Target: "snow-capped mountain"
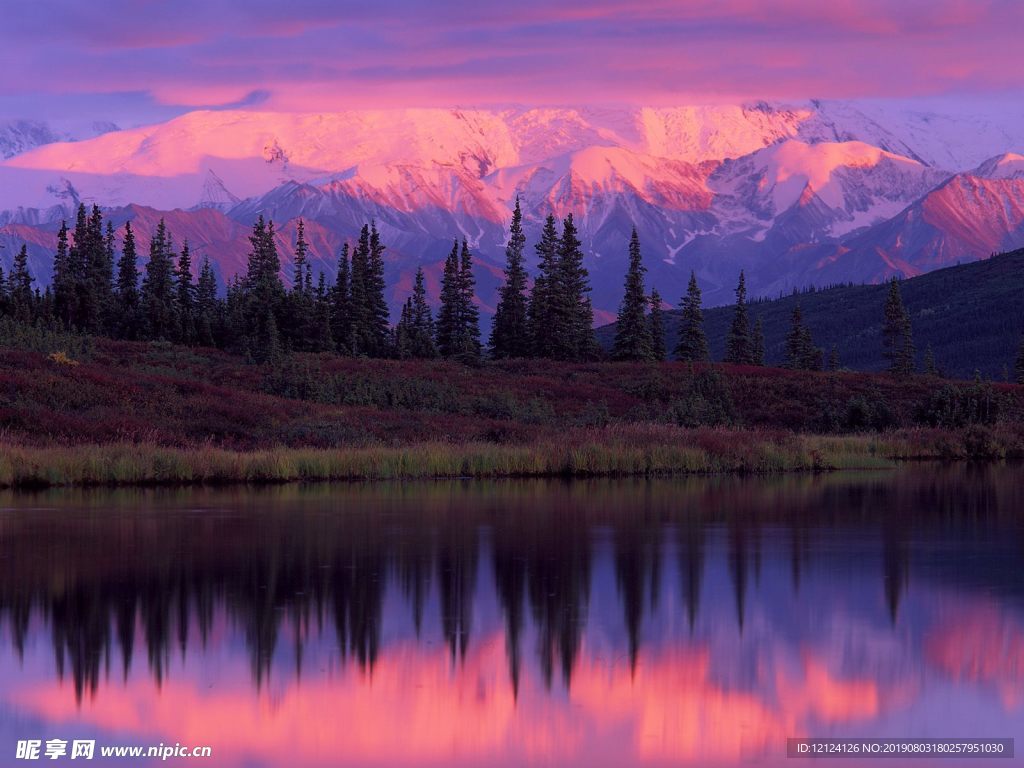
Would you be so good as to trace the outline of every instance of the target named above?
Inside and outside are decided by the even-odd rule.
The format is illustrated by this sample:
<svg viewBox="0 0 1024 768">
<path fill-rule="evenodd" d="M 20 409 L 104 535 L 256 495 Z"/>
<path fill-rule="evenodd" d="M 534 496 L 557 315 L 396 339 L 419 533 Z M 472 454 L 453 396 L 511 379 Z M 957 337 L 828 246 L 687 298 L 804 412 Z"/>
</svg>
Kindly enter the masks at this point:
<svg viewBox="0 0 1024 768">
<path fill-rule="evenodd" d="M 86 139 L 119 130 L 116 124 L 109 122 L 93 122 L 85 124 L 53 124 L 49 122 L 37 120 L 15 119 L 17 120 L 0 120 L 0 158 L 7 159 L 23 153 L 40 146 L 58 142 L 68 142 Z"/>
<path fill-rule="evenodd" d="M 1024 243 L 1020 214 L 1024 174 L 1024 121 L 1024 105 L 985 111 L 924 112 L 890 103 L 813 102 L 800 104 L 617 109 L 428 109 L 308 114 L 208 111 L 190 113 L 162 124 L 108 133 L 73 143 L 42 135 L 0 165 L 0 238 L 29 240 L 37 264 L 44 264 L 47 239 L 80 201 L 109 207 L 115 220 L 147 220 L 170 210 L 176 236 L 202 246 L 226 279 L 244 266 L 245 231 L 258 213 L 276 219 L 287 258 L 295 218 L 305 219 L 321 264 L 330 275 L 339 245 L 370 218 L 376 219 L 389 247 L 389 273 L 396 303 L 416 264 L 426 265 L 429 279 L 455 238 L 467 238 L 480 256 L 480 303 L 485 310 L 493 303 L 508 218 L 518 196 L 531 240 L 548 214 L 573 214 L 581 226 L 599 317 L 608 317 L 618 303 L 629 231 L 636 224 L 653 281 L 671 302 L 679 297 L 691 269 L 697 271 L 710 303 L 728 301 L 739 269 L 746 269 L 753 294 L 836 280 L 876 280 L 895 273 L 912 274 Z M 42 233 L 28 239 L 27 227 Z"/>
</svg>

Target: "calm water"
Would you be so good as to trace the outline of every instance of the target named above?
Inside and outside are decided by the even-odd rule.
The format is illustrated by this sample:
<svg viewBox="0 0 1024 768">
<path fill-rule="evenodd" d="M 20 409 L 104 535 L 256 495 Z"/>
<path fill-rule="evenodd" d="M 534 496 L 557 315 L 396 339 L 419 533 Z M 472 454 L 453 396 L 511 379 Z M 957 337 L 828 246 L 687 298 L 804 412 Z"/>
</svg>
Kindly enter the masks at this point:
<svg viewBox="0 0 1024 768">
<path fill-rule="evenodd" d="M 215 491 L 63 492 L 0 496 L 0 765 L 12 765 L 17 739 L 95 739 L 98 744 L 210 744 L 214 757 L 166 764 L 234 766 L 432 765 L 805 765 L 785 758 L 787 736 L 1024 737 L 1024 469 L 957 467 L 810 477 L 571 482 L 461 482 Z"/>
</svg>

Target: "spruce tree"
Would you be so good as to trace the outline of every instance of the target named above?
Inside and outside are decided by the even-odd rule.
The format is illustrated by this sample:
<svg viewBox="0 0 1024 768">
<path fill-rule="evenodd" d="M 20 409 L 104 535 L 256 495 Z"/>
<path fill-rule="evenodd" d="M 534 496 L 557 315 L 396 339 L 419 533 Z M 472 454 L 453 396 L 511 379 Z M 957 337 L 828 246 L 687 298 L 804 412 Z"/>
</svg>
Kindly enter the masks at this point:
<svg viewBox="0 0 1024 768">
<path fill-rule="evenodd" d="M 1018 351 L 1015 363 L 1015 375 L 1017 383 L 1024 385 L 1024 338 L 1022 338 Z"/>
<path fill-rule="evenodd" d="M 141 294 L 141 305 L 147 337 L 153 339 L 173 340 L 177 330 L 176 303 L 174 280 L 174 269 L 171 238 L 166 228 L 165 221 L 161 219 L 151 240 L 149 260 L 146 265 Z"/>
<path fill-rule="evenodd" d="M 459 282 L 461 297 L 463 348 L 462 361 L 469 363 L 478 362 L 481 355 L 481 347 L 479 325 L 479 311 L 475 302 L 475 278 L 473 272 L 473 260 L 465 237 L 462 242 L 460 259 Z"/>
<path fill-rule="evenodd" d="M 72 235 L 69 260 L 74 292 L 73 308 L 73 327 L 88 332 L 92 313 L 96 306 L 90 295 L 91 285 L 90 272 L 92 244 L 90 242 L 90 232 L 88 212 L 84 204 L 80 203 L 77 210 L 75 226 Z"/>
<path fill-rule="evenodd" d="M 322 270 L 320 271 L 313 301 L 313 325 L 311 337 L 311 347 L 313 351 L 320 352 L 334 351 L 335 346 L 332 333 L 331 316 L 331 292 L 326 283 L 326 278 Z"/>
<path fill-rule="evenodd" d="M 57 249 L 54 257 L 52 283 L 54 310 L 56 317 L 64 326 L 69 328 L 73 326 L 75 321 L 76 293 L 76 279 L 74 273 L 74 266 L 71 260 L 67 223 L 63 221 L 57 237 Z"/>
<path fill-rule="evenodd" d="M 366 341 L 368 322 L 368 304 L 366 283 L 369 266 L 369 225 L 363 225 L 357 242 L 352 250 L 349 281 L 350 309 L 350 353 L 357 356 L 368 354 Z"/>
<path fill-rule="evenodd" d="M 753 361 L 751 336 L 746 301 L 745 275 L 741 270 L 736 291 L 736 302 L 732 321 L 727 338 L 725 362 L 736 364 L 751 364 Z"/>
<path fill-rule="evenodd" d="M 191 256 L 189 246 L 186 239 L 179 256 L 176 273 L 176 312 L 178 323 L 178 342 L 187 345 L 195 343 L 196 333 L 196 288 L 193 282 L 191 271 Z"/>
<path fill-rule="evenodd" d="M 695 273 L 691 271 L 687 292 L 681 304 L 682 313 L 681 324 L 678 341 L 674 354 L 677 360 L 688 362 L 703 362 L 708 360 L 709 356 L 708 345 L 703 325 L 703 314 L 701 304 L 701 292 L 696 279 Z"/>
<path fill-rule="evenodd" d="M 931 344 L 929 343 L 926 348 L 924 359 L 924 374 L 930 376 L 937 376 L 938 372 Z"/>
<path fill-rule="evenodd" d="M 34 312 L 35 298 L 32 287 L 33 279 L 28 268 L 28 254 L 27 245 L 23 244 L 14 259 L 12 269 L 8 279 L 5 293 L 11 314 L 16 320 L 27 323 L 33 319 Z"/>
<path fill-rule="evenodd" d="M 293 265 L 293 286 L 287 298 L 286 326 L 284 330 L 292 348 L 302 350 L 312 350 L 316 345 L 314 338 L 318 336 L 316 329 L 315 306 L 315 296 L 312 283 L 312 266 L 308 257 L 308 245 L 305 239 L 303 219 L 298 219 L 295 253 Z"/>
<path fill-rule="evenodd" d="M 366 339 L 368 354 L 382 356 L 386 353 L 389 334 L 389 312 L 385 296 L 386 282 L 385 284 L 383 254 L 386 247 L 381 243 L 376 224 L 372 220 L 370 232 L 368 266 L 365 283 L 367 301 L 365 318 L 368 322 Z"/>
<path fill-rule="evenodd" d="M 802 311 L 799 303 L 796 303 L 791 316 L 791 326 L 786 338 L 786 367 L 797 370 L 812 370 L 820 368 L 818 361 L 818 351 L 813 342 L 810 331 L 803 322 Z"/>
<path fill-rule="evenodd" d="M 526 240 L 522 227 L 522 217 L 518 195 L 509 230 L 509 239 L 506 248 L 506 263 L 504 273 L 504 283 L 499 290 L 499 299 L 493 321 L 489 344 L 490 356 L 496 359 L 521 358 L 529 356 L 531 348 L 529 333 L 527 297 L 527 275 L 524 264 L 524 251 Z"/>
<path fill-rule="evenodd" d="M 650 360 L 652 356 L 651 330 L 647 318 L 647 298 L 644 283 L 644 269 L 637 231 L 634 226 L 630 239 L 628 268 L 625 279 L 624 294 L 619 310 L 612 353 L 612 359 L 633 361 L 642 360 Z"/>
<path fill-rule="evenodd" d="M 840 358 L 837 345 L 833 344 L 831 348 L 828 360 L 828 370 L 834 372 L 839 371 L 841 367 Z"/>
<path fill-rule="evenodd" d="M 538 257 L 538 272 L 530 295 L 528 307 L 528 325 L 532 356 L 548 358 L 554 357 L 557 344 L 557 335 L 559 331 L 555 321 L 554 296 L 558 283 L 559 236 L 554 215 L 549 214 L 542 229 L 540 240 L 534 247 Z"/>
<path fill-rule="evenodd" d="M 281 269 L 273 221 L 265 222 L 262 214 L 253 225 L 253 230 L 250 236 L 250 250 L 245 281 L 247 347 L 250 355 L 256 360 L 261 362 L 275 360 L 282 351 L 282 346 L 278 320 L 281 315 L 285 298 L 285 291 L 280 276 Z"/>
<path fill-rule="evenodd" d="M 75 266 L 77 302 L 76 326 L 87 333 L 102 333 L 107 325 L 107 313 L 112 304 L 113 261 L 111 250 L 104 236 L 103 218 L 100 208 L 94 204 L 90 215 L 86 216 L 84 205 L 80 205 L 72 249 L 72 261 Z"/>
<path fill-rule="evenodd" d="M 216 336 L 218 325 L 218 307 L 216 279 L 208 257 L 204 257 L 200 270 L 196 288 L 195 312 L 196 316 L 196 340 L 199 345 L 206 346 L 214 346 L 216 342 Z"/>
<path fill-rule="evenodd" d="M 122 244 L 122 253 L 117 265 L 116 297 L 118 310 L 117 333 L 120 338 L 137 339 L 140 333 L 139 324 L 141 320 L 139 306 L 140 302 L 139 291 L 139 277 L 136 245 L 133 231 L 130 222 L 126 222 Z"/>
<path fill-rule="evenodd" d="M 116 242 L 113 224 L 108 219 L 103 240 L 103 257 L 99 264 L 99 269 L 96 277 L 97 283 L 97 290 L 101 304 L 101 314 L 104 331 L 108 333 L 115 333 L 120 320 L 116 300 L 116 281 L 115 274 L 116 252 Z"/>
<path fill-rule="evenodd" d="M 85 205 L 80 203 L 77 210 L 68 259 L 68 270 L 73 294 L 70 302 L 71 310 L 71 325 L 81 330 L 88 330 L 89 317 L 95 304 L 89 296 L 91 285 L 89 270 L 91 259 L 91 252 L 89 219 Z"/>
<path fill-rule="evenodd" d="M 766 354 L 765 345 L 765 340 L 762 317 L 758 315 L 754 327 L 752 337 L 752 365 L 764 367 Z"/>
<path fill-rule="evenodd" d="M 353 354 L 353 347 L 351 313 L 351 295 L 349 245 L 345 243 L 339 256 L 336 281 L 330 295 L 330 314 L 331 334 L 337 351 L 341 354 Z"/>
<path fill-rule="evenodd" d="M 907 376 L 913 373 L 915 365 L 914 361 L 915 355 L 910 318 L 904 306 L 898 281 L 894 277 L 890 283 L 890 288 L 885 304 L 882 331 L 884 356 L 889 362 L 888 372 L 898 376 Z"/>
<path fill-rule="evenodd" d="M 293 293 L 304 294 L 306 291 L 306 273 L 308 246 L 305 240 L 304 231 L 304 221 L 300 218 L 297 223 L 297 230 L 294 261 L 293 262 L 293 285 L 292 289 Z"/>
<path fill-rule="evenodd" d="M 478 311 L 473 300 L 475 283 L 472 272 L 472 259 L 467 242 L 463 240 L 460 254 L 457 240 L 446 260 L 442 279 L 441 302 L 437 325 L 437 346 L 440 356 L 469 364 L 478 362 L 480 354 Z"/>
<path fill-rule="evenodd" d="M 570 212 L 563 221 L 562 237 L 559 242 L 557 267 L 553 293 L 553 318 L 557 333 L 554 350 L 556 359 L 573 360 L 582 360 L 594 357 L 597 351 L 597 345 L 593 330 L 593 312 L 589 297 L 589 277 L 583 262 L 582 244 L 578 237 L 572 214 Z"/>
<path fill-rule="evenodd" d="M 395 327 L 393 345 L 395 357 L 400 360 L 412 359 L 411 345 L 412 325 L 412 298 L 408 297 L 402 307 L 399 320 Z"/>
<path fill-rule="evenodd" d="M 460 314 L 461 295 L 459 284 L 458 242 L 456 241 L 445 260 L 442 277 L 440 295 L 440 303 L 436 326 L 436 343 L 440 355 L 445 358 L 455 358 L 459 352 Z"/>
<path fill-rule="evenodd" d="M 665 361 L 667 354 L 662 299 L 657 289 L 652 289 L 650 300 L 651 309 L 649 319 L 651 342 L 652 360 L 659 362 Z"/>
<path fill-rule="evenodd" d="M 356 355 L 383 356 L 387 351 L 390 334 L 388 326 L 388 310 L 384 294 L 385 288 L 383 265 L 383 248 L 374 222 L 368 227 L 363 225 L 357 246 L 352 255 L 350 279 L 350 292 L 352 353 Z"/>
<path fill-rule="evenodd" d="M 235 352 L 251 357 L 248 330 L 248 321 L 247 317 L 248 301 L 244 276 L 237 275 L 226 284 L 226 294 L 223 306 L 223 322 L 221 329 L 223 343 L 225 347 Z"/>
<path fill-rule="evenodd" d="M 422 268 L 418 268 L 415 278 L 413 292 L 409 300 L 409 349 L 411 357 L 419 359 L 428 359 L 437 357 L 438 352 L 434 340 L 435 329 L 432 313 L 427 301 L 424 274 Z"/>
</svg>

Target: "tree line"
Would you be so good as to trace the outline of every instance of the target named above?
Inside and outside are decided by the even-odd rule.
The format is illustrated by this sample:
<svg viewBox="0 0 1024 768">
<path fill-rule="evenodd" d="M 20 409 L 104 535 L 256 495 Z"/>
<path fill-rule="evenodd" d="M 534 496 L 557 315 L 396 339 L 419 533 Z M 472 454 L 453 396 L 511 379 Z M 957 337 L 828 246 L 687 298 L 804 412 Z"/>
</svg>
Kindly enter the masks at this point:
<svg viewBox="0 0 1024 768">
<path fill-rule="evenodd" d="M 215 346 L 264 362 L 288 351 L 331 352 L 342 355 L 412 359 L 446 358 L 473 364 L 486 355 L 494 359 L 541 358 L 571 361 L 596 360 L 603 356 L 594 333 L 589 277 L 572 213 L 560 223 L 549 214 L 536 244 L 537 271 L 531 288 L 525 264 L 526 240 L 518 198 L 509 228 L 503 281 L 487 347 L 481 342 L 472 253 L 466 240 L 455 241 L 444 263 L 437 316 L 428 303 L 423 269 L 418 269 L 397 323 L 392 327 L 385 295 L 383 244 L 375 222 L 363 226 L 355 242 L 342 245 L 335 282 L 329 285 L 322 270 L 315 279 L 302 219 L 297 225 L 291 288 L 284 285 L 274 223 L 260 216 L 253 225 L 246 271 L 229 281 L 221 298 L 210 259 L 204 255 L 193 279 L 193 256 L 187 240 L 178 250 L 163 219 L 148 243 L 148 262 L 140 269 L 135 235 L 130 221 L 124 224 L 119 255 L 114 227 L 98 207 L 79 206 L 72 231 L 63 222 L 58 234 L 51 284 L 44 290 L 34 287 L 24 244 L 15 257 L 9 276 L 0 272 L 0 313 L 21 322 L 52 324 L 89 334 L 129 340 L 164 340 L 186 345 Z M 656 289 L 647 294 L 640 240 L 635 227 L 630 236 L 628 264 L 611 353 L 615 361 L 661 361 L 668 358 L 663 300 Z M 723 363 L 765 366 L 765 339 L 760 316 L 751 322 L 744 272 L 740 272 Z M 883 341 L 890 372 L 907 376 L 915 371 L 915 350 L 910 320 L 895 279 L 891 282 L 882 320 Z M 700 287 L 693 271 L 680 304 L 681 325 L 672 357 L 687 362 L 709 362 Z M 802 370 L 839 369 L 840 363 L 835 347 L 827 354 L 816 346 L 797 303 L 785 341 L 785 366 Z M 1024 382 L 1024 343 L 1015 366 L 1018 381 Z M 925 373 L 938 373 L 929 347 L 925 355 Z"/>
<path fill-rule="evenodd" d="M 644 289 L 644 269 L 637 234 L 634 227 L 629 248 L 629 261 L 612 350 L 613 360 L 665 360 L 666 352 L 660 295 L 654 290 L 648 298 Z M 738 365 L 765 366 L 765 340 L 762 319 L 758 317 L 751 323 L 745 276 L 741 270 L 735 293 L 736 298 L 731 324 L 727 335 L 724 362 Z M 890 283 L 882 324 L 884 351 L 891 374 L 906 376 L 915 372 L 915 352 L 910 317 L 903 303 L 898 281 L 893 279 Z M 701 292 L 695 273 L 691 271 L 687 290 L 680 303 L 681 325 L 673 355 L 676 360 L 688 362 L 710 362 L 710 353 L 704 326 Z M 801 308 L 798 302 L 792 313 L 785 341 L 785 367 L 798 370 L 839 370 L 841 361 L 834 346 L 827 355 L 815 345 L 810 328 L 804 322 Z M 925 357 L 925 373 L 938 374 L 930 348 Z M 1024 383 L 1024 343 L 1017 364 L 1018 378 Z"/>
<path fill-rule="evenodd" d="M 53 325 L 87 334 L 127 340 L 163 340 L 185 345 L 215 346 L 264 362 L 288 351 L 334 352 L 341 355 L 426 359 L 440 357 L 473 364 L 484 356 L 475 297 L 474 259 L 466 240 L 455 241 L 445 261 L 436 318 L 427 300 L 424 271 L 418 269 L 397 323 L 392 328 L 385 290 L 383 244 L 375 222 L 363 226 L 354 244 L 343 244 L 333 285 L 321 270 L 315 280 L 302 219 L 297 224 L 291 288 L 284 286 L 274 224 L 260 216 L 253 225 L 246 271 L 229 281 L 220 297 L 213 267 L 205 255 L 197 269 L 187 240 L 178 249 L 163 219 L 149 241 L 148 259 L 141 269 L 132 222 L 124 224 L 119 255 L 115 230 L 98 206 L 79 206 L 73 230 L 61 224 L 50 285 L 43 290 L 33 285 L 26 245 L 16 255 L 9 277 L 0 272 L 0 312 L 21 322 Z M 527 297 L 521 210 L 517 200 L 508 247 L 510 269 L 487 350 L 494 358 L 536 356 L 567 360 L 595 359 L 601 355 L 594 334 L 589 282 L 578 233 L 570 213 L 559 226 L 549 215 L 536 248 L 540 259 L 539 273 Z"/>
</svg>

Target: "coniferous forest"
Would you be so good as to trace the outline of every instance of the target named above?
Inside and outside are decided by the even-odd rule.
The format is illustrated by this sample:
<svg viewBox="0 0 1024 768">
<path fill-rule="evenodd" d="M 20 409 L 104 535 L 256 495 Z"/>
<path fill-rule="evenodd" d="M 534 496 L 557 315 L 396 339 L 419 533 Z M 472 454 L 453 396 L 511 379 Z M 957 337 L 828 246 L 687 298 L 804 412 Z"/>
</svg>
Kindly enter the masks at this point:
<svg viewBox="0 0 1024 768">
<path fill-rule="evenodd" d="M 467 240 L 454 240 L 444 266 L 436 312 L 428 298 L 424 271 L 418 270 L 397 318 L 391 318 L 385 296 L 384 243 L 373 221 L 341 248 L 334 281 L 314 269 L 302 222 L 298 222 L 290 285 L 283 278 L 274 223 L 260 217 L 253 223 L 246 271 L 220 287 L 208 257 L 200 259 L 161 222 L 148 243 L 138 243 L 130 222 L 116 231 L 99 208 L 80 207 L 73 227 L 61 226 L 49 286 L 35 285 L 23 247 L 0 282 L 0 413 L 9 445 L 37 448 L 89 444 L 146 445 L 192 451 L 199 445 L 234 450 L 321 450 L 417 447 L 416 458 L 349 456 L 342 465 L 308 471 L 308 477 L 456 474 L 647 473 L 654 471 L 774 470 L 871 463 L 883 456 L 1024 456 L 1021 389 L 978 374 L 962 382 L 944 378 L 948 348 L 920 342 L 902 292 L 916 280 L 831 290 L 883 293 L 871 319 L 882 375 L 850 372 L 845 347 L 821 320 L 823 290 L 770 301 L 748 298 L 744 273 L 738 273 L 733 307 L 705 309 L 694 273 L 675 309 L 655 290 L 648 290 L 640 236 L 632 231 L 617 324 L 595 331 L 583 251 L 573 218 L 547 218 L 535 248 L 537 273 L 528 273 L 521 212 L 517 203 L 509 228 L 504 281 L 486 344 L 475 296 L 474 257 Z M 7 451 L 0 482 L 46 482 L 37 468 L 63 460 Z M 810 448 L 805 435 L 885 436 L 885 447 L 862 441 Z M 533 446 L 539 453 L 492 454 L 489 447 L 471 463 L 455 446 Z M 139 478 L 179 461 L 186 479 L 196 471 L 191 459 L 159 457 Z M 1024 378 L 1024 349 L 1005 368 L 1002 382 Z M 225 476 L 263 477 L 264 470 L 231 461 Z M 87 481 L 94 469 L 73 464 L 69 482 Z M 267 478 L 291 477 L 300 471 L 285 460 Z M 863 320 L 863 308 L 846 306 L 852 327 Z M 700 438 L 688 429 L 720 431 Z"/>
<path fill-rule="evenodd" d="M 73 229 L 61 226 L 50 285 L 41 290 L 28 270 L 26 246 L 15 255 L 9 276 L 0 272 L 0 315 L 21 325 L 131 341 L 164 341 L 186 346 L 215 347 L 261 363 L 291 352 L 329 353 L 356 357 L 410 359 L 444 358 L 472 365 L 487 360 L 538 358 L 566 361 L 666 361 L 668 357 L 685 362 L 712 361 L 698 281 L 693 272 L 677 311 L 670 311 L 657 289 L 647 293 L 640 239 L 633 228 L 617 323 L 595 333 L 582 248 L 571 213 L 560 224 L 549 214 L 535 248 L 538 266 L 532 284 L 525 263 L 526 242 L 518 199 L 509 228 L 503 283 L 487 343 L 483 344 L 475 295 L 474 258 L 466 239 L 455 240 L 445 262 L 436 317 L 428 300 L 422 268 L 394 323 L 385 296 L 384 245 L 374 222 L 364 225 L 355 240 L 342 246 L 333 285 L 322 272 L 314 275 L 302 220 L 298 221 L 290 288 L 284 284 L 273 222 L 259 217 L 252 226 L 247 269 L 220 290 L 208 256 L 197 263 L 187 241 L 177 245 L 162 219 L 148 245 L 148 257 L 140 267 L 139 246 L 129 221 L 117 232 L 98 206 L 79 206 Z M 777 319 L 776 305 L 786 304 L 786 328 L 771 322 L 773 364 L 796 370 L 841 370 L 854 344 L 856 367 L 879 357 L 890 374 L 970 375 L 949 345 L 950 332 L 938 340 L 944 348 L 939 360 L 930 340 L 922 350 L 915 345 L 913 324 L 897 279 L 889 282 L 883 306 L 867 321 L 878 328 L 874 359 L 859 338 L 836 338 L 835 324 L 864 323 L 864 308 L 846 298 L 827 302 L 836 291 L 877 293 L 878 286 L 857 286 L 792 294 L 791 301 L 749 300 L 743 271 L 739 272 L 733 307 L 710 310 L 712 332 L 721 335 L 721 362 L 740 365 L 766 366 L 765 317 Z M 1005 360 L 992 378 L 1024 383 L 1024 343 L 1022 339 L 1014 360 Z M 824 327 L 830 342 L 818 347 L 802 303 L 816 308 L 814 325 Z M 941 273 L 919 278 L 922 283 L 942 283 Z M 1017 343 L 1014 317 L 1004 318 Z"/>
</svg>

